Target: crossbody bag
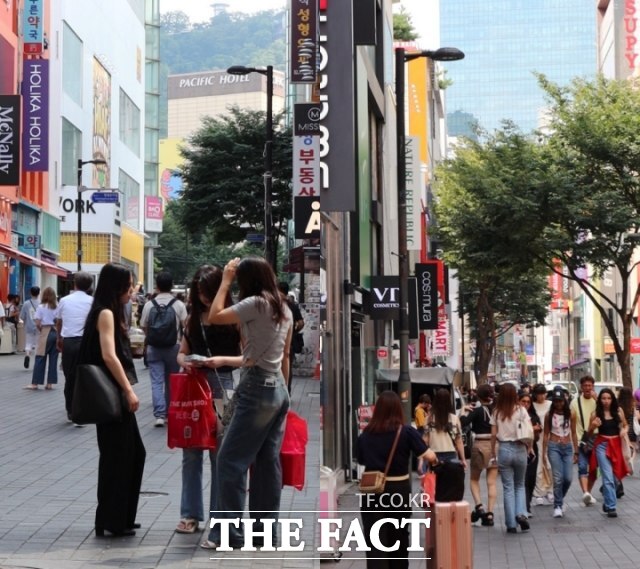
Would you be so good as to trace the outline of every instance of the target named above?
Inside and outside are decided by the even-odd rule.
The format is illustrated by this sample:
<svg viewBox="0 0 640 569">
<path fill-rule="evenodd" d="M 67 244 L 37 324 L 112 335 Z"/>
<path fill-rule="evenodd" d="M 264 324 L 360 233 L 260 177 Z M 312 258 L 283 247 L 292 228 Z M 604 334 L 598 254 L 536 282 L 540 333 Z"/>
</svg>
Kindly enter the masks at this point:
<svg viewBox="0 0 640 569">
<path fill-rule="evenodd" d="M 362 475 L 359 486 L 360 491 L 364 493 L 373 493 L 377 494 L 383 492 L 385 487 L 387 475 L 396 450 L 400 435 L 402 430 L 402 426 L 399 426 L 383 472 L 379 471 L 365 471 Z"/>
<path fill-rule="evenodd" d="M 582 449 L 585 455 L 589 456 L 593 450 L 595 441 L 595 435 L 590 435 L 585 425 L 583 412 L 581 404 L 580 395 L 578 398 L 578 405 L 583 432 L 579 445 Z"/>
</svg>

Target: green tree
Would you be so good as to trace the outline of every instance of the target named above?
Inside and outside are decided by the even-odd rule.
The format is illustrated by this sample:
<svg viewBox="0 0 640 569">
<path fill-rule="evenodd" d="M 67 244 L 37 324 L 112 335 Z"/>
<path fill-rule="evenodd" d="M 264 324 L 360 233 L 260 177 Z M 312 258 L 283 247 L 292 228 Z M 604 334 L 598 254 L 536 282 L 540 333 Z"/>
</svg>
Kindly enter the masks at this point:
<svg viewBox="0 0 640 569">
<path fill-rule="evenodd" d="M 401 7 L 399 11 L 393 14 L 393 39 L 399 41 L 414 41 L 418 36 L 412 23 L 410 14 L 406 11 L 404 7 Z"/>
<path fill-rule="evenodd" d="M 168 35 L 186 32 L 191 28 L 190 20 L 187 14 L 181 11 L 172 11 L 161 15 L 160 20 L 161 29 Z"/>
<path fill-rule="evenodd" d="M 560 272 L 554 260 L 559 259 L 566 269 L 565 277 L 576 283 L 597 310 L 613 342 L 624 385 L 632 388 L 630 348 L 632 322 L 638 303 L 640 288 L 633 285 L 638 264 L 633 254 L 639 239 L 640 217 L 640 91 L 629 81 L 608 80 L 601 77 L 591 81 L 576 79 L 567 87 L 562 88 L 540 75 L 538 79 L 550 103 L 548 134 L 542 138 L 544 157 L 539 183 L 532 196 L 536 204 L 529 211 L 530 224 L 538 227 L 538 237 L 529 244 L 528 251 L 546 262 L 550 269 Z M 603 277 L 611 274 L 619 280 L 620 288 L 610 293 L 602 285 Z"/>
<path fill-rule="evenodd" d="M 482 142 L 469 140 L 456 150 L 456 157 L 446 161 L 439 166 L 436 177 L 436 233 L 443 246 L 445 261 L 457 271 L 462 293 L 461 299 L 464 312 L 468 314 L 476 345 L 476 359 L 474 366 L 480 383 L 486 382 L 490 364 L 498 338 L 516 324 L 544 324 L 550 299 L 546 280 L 547 270 L 543 263 L 523 252 L 531 238 L 524 215 L 529 211 L 530 203 L 518 204 L 522 196 L 530 195 L 527 186 L 536 182 L 520 173 L 536 162 L 537 146 L 508 123 Z"/>
<path fill-rule="evenodd" d="M 264 233 L 264 167 L 263 154 L 265 142 L 266 116 L 264 111 L 243 110 L 233 106 L 227 115 L 219 118 L 205 117 L 201 128 L 189 138 L 188 144 L 180 150 L 184 161 L 180 171 L 184 181 L 184 191 L 176 213 L 182 226 L 195 236 L 202 236 L 208 233 L 215 242 L 228 244 L 242 242 L 248 233 Z M 292 209 L 291 185 L 292 169 L 292 137 L 290 129 L 279 126 L 280 122 L 276 116 L 273 149 L 272 208 L 274 251 L 279 237 L 284 236 Z"/>
</svg>

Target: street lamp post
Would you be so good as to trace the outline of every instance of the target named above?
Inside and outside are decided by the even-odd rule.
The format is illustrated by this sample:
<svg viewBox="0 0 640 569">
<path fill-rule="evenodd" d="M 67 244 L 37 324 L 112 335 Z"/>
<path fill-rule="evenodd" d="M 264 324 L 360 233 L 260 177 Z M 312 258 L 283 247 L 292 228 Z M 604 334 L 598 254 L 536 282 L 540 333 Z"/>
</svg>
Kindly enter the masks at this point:
<svg viewBox="0 0 640 569">
<path fill-rule="evenodd" d="M 76 203 L 77 211 L 77 270 L 78 272 L 82 270 L 82 214 L 83 208 L 81 192 L 82 192 L 82 170 L 84 165 L 91 164 L 97 165 L 100 164 L 108 164 L 104 159 L 96 159 L 85 161 L 78 159 L 77 166 L 77 205 Z"/>
<path fill-rule="evenodd" d="M 234 75 L 246 75 L 250 73 L 258 73 L 266 76 L 267 80 L 266 136 L 264 155 L 264 208 L 265 212 L 264 223 L 264 234 L 265 246 L 264 250 L 265 258 L 277 275 L 277 266 L 276 253 L 273 235 L 272 202 L 272 177 L 273 155 L 273 118 L 272 114 L 273 96 L 273 66 L 270 65 L 265 68 L 259 68 L 240 66 L 232 66 L 227 69 L 227 73 Z"/>
<path fill-rule="evenodd" d="M 399 325 L 400 372 L 398 382 L 398 392 L 401 399 L 405 422 L 409 425 L 412 417 L 411 398 L 411 383 L 409 373 L 408 347 L 409 341 L 408 295 L 409 261 L 407 245 L 407 227 L 406 212 L 407 206 L 406 189 L 405 110 L 405 62 L 421 57 L 429 58 L 435 61 L 452 61 L 464 58 L 464 53 L 456 48 L 443 48 L 433 51 L 426 50 L 413 52 L 406 52 L 404 48 L 395 48 L 395 73 L 397 144 L 398 237 L 399 279 L 398 299 L 400 308 Z"/>
</svg>

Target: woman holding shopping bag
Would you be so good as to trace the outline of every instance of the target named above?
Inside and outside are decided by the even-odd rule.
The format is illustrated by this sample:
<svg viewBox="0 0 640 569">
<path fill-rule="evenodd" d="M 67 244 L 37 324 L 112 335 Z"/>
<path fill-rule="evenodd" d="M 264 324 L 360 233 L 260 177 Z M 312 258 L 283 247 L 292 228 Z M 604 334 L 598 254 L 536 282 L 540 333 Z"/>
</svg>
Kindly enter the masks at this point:
<svg viewBox="0 0 640 569">
<path fill-rule="evenodd" d="M 222 403 L 226 395 L 222 390 L 233 391 L 232 369 L 241 365 L 240 333 L 237 325 L 208 325 L 207 318 L 211 304 L 217 293 L 222 280 L 223 270 L 218 266 L 204 265 L 196 271 L 189 290 L 189 299 L 190 313 L 187 320 L 177 359 L 178 363 L 187 371 L 193 368 L 205 370 L 218 413 L 222 412 Z M 195 448 L 184 448 L 182 452 L 182 488 L 180 512 L 181 519 L 176 528 L 177 533 L 193 533 L 198 530 L 199 522 L 204 521 L 203 498 L 203 462 L 204 450 Z M 210 511 L 215 511 L 217 507 L 216 493 L 217 483 L 215 478 L 216 466 L 216 449 L 209 451 L 211 467 Z M 219 534 L 217 526 L 209 535 L 208 540 L 219 542 Z M 225 307 L 233 305 L 230 292 L 225 299 Z M 190 359 L 192 355 L 201 355 L 202 359 Z M 219 419 L 218 428 L 222 427 Z"/>
<path fill-rule="evenodd" d="M 211 325 L 240 325 L 243 348 L 241 380 L 234 396 L 235 408 L 218 452 L 217 463 L 218 507 L 217 518 L 242 518 L 245 504 L 247 472 L 253 464 L 249 508 L 255 521 L 253 531 L 263 531 L 262 518 L 275 518 L 279 510 L 282 485 L 282 474 L 279 456 L 289 404 L 289 397 L 285 379 L 289 373 L 289 356 L 292 333 L 292 314 L 278 288 L 274 271 L 264 258 L 250 257 L 241 260 L 236 258 L 225 265 L 221 284 L 210 308 L 208 320 Z M 230 526 L 230 547 L 242 547 L 244 543 L 243 527 Z M 226 300 L 235 278 L 239 289 L 239 302 L 230 307 L 226 307 Z M 207 549 L 216 549 L 219 543 L 207 539 L 201 546 Z"/>
</svg>

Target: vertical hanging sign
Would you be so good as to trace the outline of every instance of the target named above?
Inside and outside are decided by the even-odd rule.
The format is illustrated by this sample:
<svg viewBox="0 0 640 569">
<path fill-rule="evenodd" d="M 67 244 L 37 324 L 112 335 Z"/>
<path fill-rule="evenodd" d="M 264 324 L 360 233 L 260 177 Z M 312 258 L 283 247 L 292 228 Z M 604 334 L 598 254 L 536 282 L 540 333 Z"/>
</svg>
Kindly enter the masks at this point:
<svg viewBox="0 0 640 569">
<path fill-rule="evenodd" d="M 438 327 L 438 282 L 437 267 L 435 263 L 422 263 L 415 265 L 415 274 L 417 279 L 418 309 L 419 330 L 436 330 Z"/>
<path fill-rule="evenodd" d="M 406 170 L 405 174 L 406 184 L 406 206 L 407 250 L 421 250 L 421 192 L 422 180 L 420 164 L 420 141 L 418 137 L 410 136 L 405 136 L 405 158 Z"/>
<path fill-rule="evenodd" d="M 43 51 L 43 31 L 44 27 L 43 14 L 43 0 L 25 0 L 23 12 L 23 37 L 24 53 L 28 55 L 35 54 L 41 54 Z"/>
<path fill-rule="evenodd" d="M 22 149 L 23 155 L 23 170 L 29 172 L 41 172 L 48 171 L 49 83 L 49 61 L 45 59 L 30 59 L 23 62 L 23 72 L 22 93 L 24 105 Z"/>
<path fill-rule="evenodd" d="M 321 195 L 322 211 L 350 212 L 356 209 L 355 151 L 354 58 L 353 25 L 353 2 L 338 0 L 325 0 L 324 4 L 325 10 L 320 12 L 320 70 L 321 74 L 320 93 L 320 101 L 322 108 L 320 119 L 320 149 Z"/>
<path fill-rule="evenodd" d="M 19 95 L 0 95 L 0 186 L 18 186 L 20 178 L 20 120 L 21 98 Z"/>
<path fill-rule="evenodd" d="M 317 78 L 318 30 L 318 7 L 317 0 L 291 0 L 291 7 L 290 11 L 291 25 L 290 74 L 289 78 L 291 83 L 315 83 Z"/>
</svg>

